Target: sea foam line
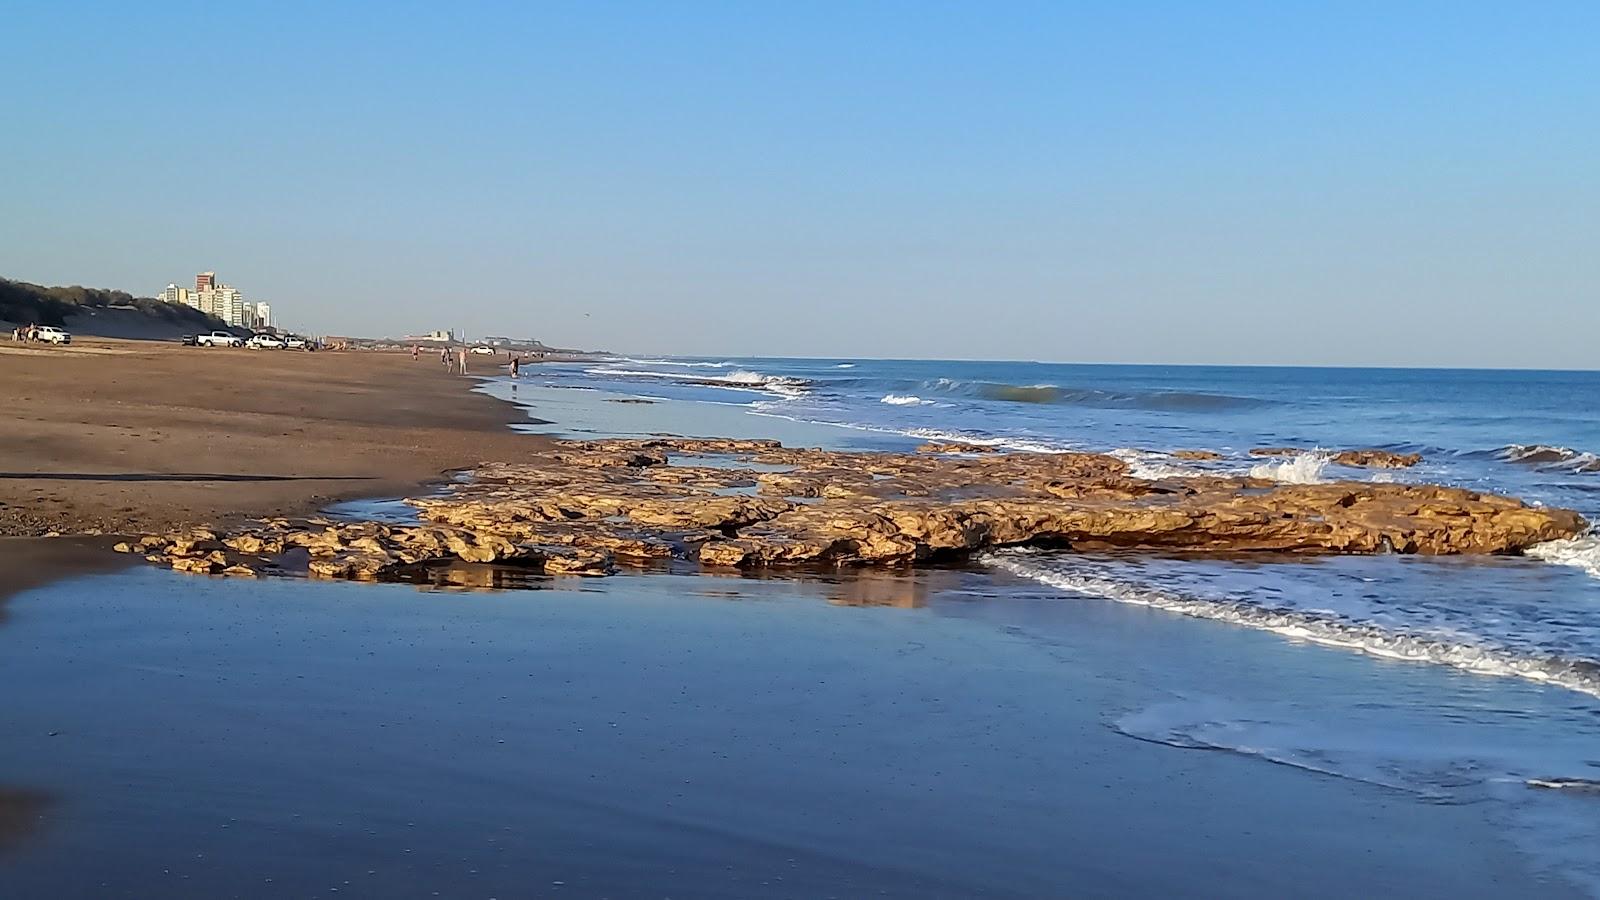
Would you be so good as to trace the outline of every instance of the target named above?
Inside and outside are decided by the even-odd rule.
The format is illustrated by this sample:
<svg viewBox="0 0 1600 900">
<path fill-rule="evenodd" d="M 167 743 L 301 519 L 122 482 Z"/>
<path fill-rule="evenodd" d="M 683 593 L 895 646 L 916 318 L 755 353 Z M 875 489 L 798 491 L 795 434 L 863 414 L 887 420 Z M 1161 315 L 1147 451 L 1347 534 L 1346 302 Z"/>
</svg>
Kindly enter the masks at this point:
<svg viewBox="0 0 1600 900">
<path fill-rule="evenodd" d="M 585 370 L 586 374 L 601 377 L 651 378 L 667 380 L 682 384 L 716 387 L 737 390 L 755 390 L 776 394 L 789 400 L 807 394 L 809 382 L 803 379 L 772 375 L 746 370 L 739 370 L 723 375 L 707 375 L 600 367 Z"/>
<path fill-rule="evenodd" d="M 902 429 L 857 423 L 805 418 L 778 411 L 783 405 L 763 402 L 751 405 L 747 411 L 752 415 L 786 420 L 802 424 L 834 427 L 857 431 L 904 436 L 929 441 L 964 444 L 1038 453 L 1061 453 L 1074 452 L 1075 447 L 1017 438 L 985 436 L 927 428 L 912 428 Z"/>
<path fill-rule="evenodd" d="M 913 395 L 902 395 L 891 393 L 880 398 L 880 403 L 892 405 L 930 405 L 932 402 Z"/>
<path fill-rule="evenodd" d="M 1569 539 L 1556 540 L 1535 545 L 1526 549 L 1524 555 L 1550 563 L 1583 569 L 1591 577 L 1600 578 L 1600 535 L 1588 534 Z"/>
<path fill-rule="evenodd" d="M 1600 698 L 1600 663 L 1591 660 L 1527 656 L 1499 649 L 1451 642 L 1435 638 L 1391 632 L 1377 626 L 1341 622 L 1298 611 L 1271 608 L 1240 600 L 1202 598 L 1084 573 L 1056 570 L 1029 561 L 1027 550 L 1004 550 L 981 555 L 980 560 L 1005 572 L 1073 593 L 1276 633 L 1284 637 L 1361 652 L 1388 659 L 1445 665 L 1477 674 L 1519 678 L 1557 685 Z"/>
</svg>

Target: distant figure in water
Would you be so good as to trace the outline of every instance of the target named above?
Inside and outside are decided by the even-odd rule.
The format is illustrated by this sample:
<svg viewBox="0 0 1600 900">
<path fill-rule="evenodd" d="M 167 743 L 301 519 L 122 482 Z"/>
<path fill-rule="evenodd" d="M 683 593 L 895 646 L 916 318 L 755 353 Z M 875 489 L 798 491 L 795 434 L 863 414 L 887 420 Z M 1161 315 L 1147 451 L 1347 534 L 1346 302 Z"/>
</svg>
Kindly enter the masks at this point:
<svg viewBox="0 0 1600 900">
<path fill-rule="evenodd" d="M 510 374 L 512 378 L 519 378 L 519 368 L 520 362 L 519 358 L 514 357 L 510 363 Z"/>
</svg>

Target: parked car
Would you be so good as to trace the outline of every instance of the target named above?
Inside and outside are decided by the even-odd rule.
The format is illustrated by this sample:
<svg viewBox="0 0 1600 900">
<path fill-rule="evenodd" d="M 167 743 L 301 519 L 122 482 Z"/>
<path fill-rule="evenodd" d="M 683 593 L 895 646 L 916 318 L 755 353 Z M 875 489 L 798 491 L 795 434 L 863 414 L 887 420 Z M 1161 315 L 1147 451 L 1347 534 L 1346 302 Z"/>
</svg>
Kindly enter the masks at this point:
<svg viewBox="0 0 1600 900">
<path fill-rule="evenodd" d="M 493 348 L 485 346 L 476 346 L 470 349 L 472 354 L 487 355 L 494 355 L 497 351 Z"/>
<path fill-rule="evenodd" d="M 190 334 L 183 334 L 180 339 L 181 344 L 185 346 L 196 346 L 197 340 L 196 335 Z"/>
<path fill-rule="evenodd" d="M 196 336 L 196 346 L 213 347 L 244 347 L 244 341 L 232 333 L 224 331 L 214 331 Z"/>
<path fill-rule="evenodd" d="M 306 338 L 294 335 L 290 335 L 285 338 L 286 349 L 294 349 L 303 350 L 308 349 L 308 342 Z"/>
<path fill-rule="evenodd" d="M 62 329 L 54 326 L 43 325 L 36 328 L 34 340 L 62 345 L 71 344 L 71 335 Z"/>
<path fill-rule="evenodd" d="M 286 342 L 272 335 L 264 334 L 256 334 L 249 339 L 244 345 L 250 349 L 285 349 Z"/>
</svg>

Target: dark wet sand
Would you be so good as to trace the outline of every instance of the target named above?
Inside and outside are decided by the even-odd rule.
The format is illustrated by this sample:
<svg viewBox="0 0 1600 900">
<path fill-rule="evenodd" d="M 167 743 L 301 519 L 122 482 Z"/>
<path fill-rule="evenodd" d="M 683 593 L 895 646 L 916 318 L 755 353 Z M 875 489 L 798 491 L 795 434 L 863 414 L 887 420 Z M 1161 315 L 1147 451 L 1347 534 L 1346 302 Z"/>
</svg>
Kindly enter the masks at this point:
<svg viewBox="0 0 1600 900">
<path fill-rule="evenodd" d="M 14 594 L 44 585 L 57 579 L 73 575 L 112 572 L 130 567 L 136 560 L 110 552 L 111 539 L 94 537 L 45 539 L 0 537 L 0 621 L 4 621 L 6 600 Z"/>
<path fill-rule="evenodd" d="M 1304 693 L 1371 664 L 1334 651 L 1291 647 L 1268 637 L 1100 604 L 1042 604 L 997 593 L 989 575 L 931 570 L 891 583 L 654 575 L 592 581 L 542 578 L 530 592 L 424 592 L 406 586 L 196 578 L 143 567 L 115 576 L 75 579 L 13 597 L 14 620 L 0 630 L 0 683 L 29 686 L 0 705 L 0 782 L 30 800 L 0 857 L 0 897 L 549 897 L 1572 896 L 1565 884 L 1530 870 L 1474 805 L 1425 804 L 1408 795 L 1223 753 L 1179 750 L 1115 734 L 1107 717 L 1169 697 L 1171 687 L 1274 675 L 1272 690 Z M 1384 676 L 1438 686 L 1452 675 L 1414 666 Z"/>
</svg>

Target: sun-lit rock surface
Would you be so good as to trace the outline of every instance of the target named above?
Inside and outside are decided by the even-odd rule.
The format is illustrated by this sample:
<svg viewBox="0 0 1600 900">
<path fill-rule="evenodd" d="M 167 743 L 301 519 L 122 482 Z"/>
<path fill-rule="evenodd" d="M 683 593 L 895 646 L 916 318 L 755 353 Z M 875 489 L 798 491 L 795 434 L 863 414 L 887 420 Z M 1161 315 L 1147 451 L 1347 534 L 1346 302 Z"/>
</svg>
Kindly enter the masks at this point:
<svg viewBox="0 0 1600 900">
<path fill-rule="evenodd" d="M 1571 511 L 1529 506 L 1513 499 L 1438 486 L 1356 482 L 1297 486 L 1244 477 L 1200 476 L 1153 481 L 1130 477 L 1124 461 L 1102 454 L 966 453 L 943 445 L 908 454 L 791 449 L 766 441 L 672 440 L 565 442 L 518 462 L 485 463 L 443 496 L 412 499 L 422 521 L 415 525 L 277 519 L 224 536 L 205 530 L 150 537 L 120 547 L 184 571 L 228 574 L 292 569 L 299 550 L 311 576 L 365 579 L 400 577 L 417 568 L 459 561 L 517 566 L 549 574 L 607 575 L 617 565 L 676 559 L 729 567 L 829 564 L 905 565 L 1000 546 L 1035 543 L 1067 548 L 1226 552 L 1482 554 L 1516 552 L 1532 544 L 1577 534 L 1585 523 Z"/>
<path fill-rule="evenodd" d="M 1319 451 L 1293 447 L 1263 447 L 1250 450 L 1250 455 L 1259 457 L 1280 456 L 1295 456 L 1305 454 L 1323 454 L 1333 463 L 1356 468 L 1409 468 L 1421 462 L 1422 456 L 1417 453 L 1402 453 L 1373 448 L 1332 451 Z"/>
</svg>

